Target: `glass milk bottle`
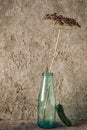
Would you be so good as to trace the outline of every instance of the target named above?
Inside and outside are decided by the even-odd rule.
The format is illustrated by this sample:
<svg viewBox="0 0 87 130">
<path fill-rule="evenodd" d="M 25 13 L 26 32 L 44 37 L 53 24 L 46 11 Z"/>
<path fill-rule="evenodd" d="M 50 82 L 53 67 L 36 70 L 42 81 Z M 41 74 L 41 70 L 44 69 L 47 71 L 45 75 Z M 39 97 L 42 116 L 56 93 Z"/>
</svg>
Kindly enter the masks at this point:
<svg viewBox="0 0 87 130">
<path fill-rule="evenodd" d="M 38 125 L 43 128 L 51 128 L 55 127 L 56 123 L 55 119 L 56 117 L 56 108 L 55 110 L 56 100 L 54 91 L 53 80 L 53 73 L 49 72 L 43 72 L 42 75 L 42 83 L 39 94 L 38 99 Z"/>
</svg>

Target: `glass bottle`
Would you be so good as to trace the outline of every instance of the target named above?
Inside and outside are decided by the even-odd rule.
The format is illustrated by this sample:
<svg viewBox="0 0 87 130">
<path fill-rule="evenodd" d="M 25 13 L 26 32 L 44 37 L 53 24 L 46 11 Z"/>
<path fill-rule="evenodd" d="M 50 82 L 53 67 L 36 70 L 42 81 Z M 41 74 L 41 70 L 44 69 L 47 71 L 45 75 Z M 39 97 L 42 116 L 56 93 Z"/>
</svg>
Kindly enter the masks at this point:
<svg viewBox="0 0 87 130">
<path fill-rule="evenodd" d="M 53 80 L 53 73 L 49 72 L 43 72 L 42 75 L 42 83 L 39 94 L 38 99 L 38 125 L 43 128 L 51 128 L 55 127 L 56 123 L 55 121 L 56 115 L 56 108 L 55 110 L 56 100 L 54 91 Z"/>
</svg>

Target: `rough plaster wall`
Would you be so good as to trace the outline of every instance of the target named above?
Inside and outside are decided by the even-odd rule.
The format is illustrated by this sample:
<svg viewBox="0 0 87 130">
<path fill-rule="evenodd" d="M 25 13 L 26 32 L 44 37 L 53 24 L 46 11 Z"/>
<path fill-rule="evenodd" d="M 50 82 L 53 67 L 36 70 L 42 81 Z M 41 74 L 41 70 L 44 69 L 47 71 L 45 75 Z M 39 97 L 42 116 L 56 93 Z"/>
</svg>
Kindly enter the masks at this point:
<svg viewBox="0 0 87 130">
<path fill-rule="evenodd" d="M 54 73 L 54 85 L 56 93 L 57 103 L 60 102 L 64 105 L 65 110 L 68 116 L 73 119 L 87 119 L 87 5 L 87 0 L 0 0 L 0 118 L 3 119 L 15 120 L 18 119 L 27 119 L 32 120 L 37 119 L 37 101 L 39 90 L 41 83 L 41 73 L 45 70 L 46 66 L 50 66 L 51 60 L 53 56 L 55 43 L 57 36 L 58 28 L 57 28 L 43 20 L 43 16 L 47 13 L 51 13 L 56 12 L 65 16 L 72 17 L 74 18 L 81 24 L 82 28 L 78 30 L 72 30 L 62 31 L 60 35 L 59 43 L 57 49 L 57 56 L 55 59 L 54 64 L 52 70 Z"/>
</svg>

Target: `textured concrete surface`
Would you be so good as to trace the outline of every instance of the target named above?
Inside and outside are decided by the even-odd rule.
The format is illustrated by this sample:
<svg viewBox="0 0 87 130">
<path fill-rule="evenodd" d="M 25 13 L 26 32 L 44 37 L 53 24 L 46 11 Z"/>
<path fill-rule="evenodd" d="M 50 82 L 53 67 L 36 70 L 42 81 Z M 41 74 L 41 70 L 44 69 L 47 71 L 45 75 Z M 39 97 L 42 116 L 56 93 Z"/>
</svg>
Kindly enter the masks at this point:
<svg viewBox="0 0 87 130">
<path fill-rule="evenodd" d="M 54 51 L 55 44 L 57 36 L 58 28 L 48 22 L 44 21 L 43 18 L 46 13 L 52 13 L 57 12 L 59 16 L 61 14 L 65 16 L 74 18 L 81 24 L 82 28 L 77 30 L 65 30 L 61 31 L 60 37 L 59 39 L 59 43 L 57 47 L 57 52 L 55 60 L 52 69 L 54 73 L 54 84 L 56 95 L 57 103 L 61 102 L 64 106 L 67 115 L 72 119 L 82 119 L 87 120 L 87 5 L 87 0 L 0 0 L 0 119 L 10 120 L 23 119 L 33 120 L 37 119 L 37 103 L 38 95 L 41 83 L 41 73 L 45 70 L 46 66 L 50 66 Z"/>
<path fill-rule="evenodd" d="M 0 124 L 0 130 L 42 130 L 43 128 L 38 127 L 37 123 L 32 123 L 28 121 L 23 121 L 25 120 L 21 121 L 22 120 L 18 121 L 14 121 L 16 122 L 8 121 L 1 121 Z M 52 130 L 87 130 L 87 122 L 79 122 L 78 125 L 70 127 L 67 127 L 60 123 L 57 123 L 55 128 L 51 129 Z M 46 130 L 48 130 L 47 128 Z"/>
</svg>

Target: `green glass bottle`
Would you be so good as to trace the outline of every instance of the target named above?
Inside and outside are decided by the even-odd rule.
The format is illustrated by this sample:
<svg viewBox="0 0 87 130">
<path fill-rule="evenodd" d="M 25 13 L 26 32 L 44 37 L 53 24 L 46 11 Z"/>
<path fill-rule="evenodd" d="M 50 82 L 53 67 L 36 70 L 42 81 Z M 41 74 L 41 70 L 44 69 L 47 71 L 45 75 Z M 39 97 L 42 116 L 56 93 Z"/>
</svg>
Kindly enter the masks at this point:
<svg viewBox="0 0 87 130">
<path fill-rule="evenodd" d="M 56 120 L 55 122 L 56 114 L 56 110 L 55 106 L 56 104 L 56 100 L 54 91 L 53 80 L 53 73 L 49 72 L 46 72 L 42 73 L 42 83 L 39 94 L 38 99 L 38 125 L 43 128 L 52 128 L 56 126 Z"/>
</svg>

